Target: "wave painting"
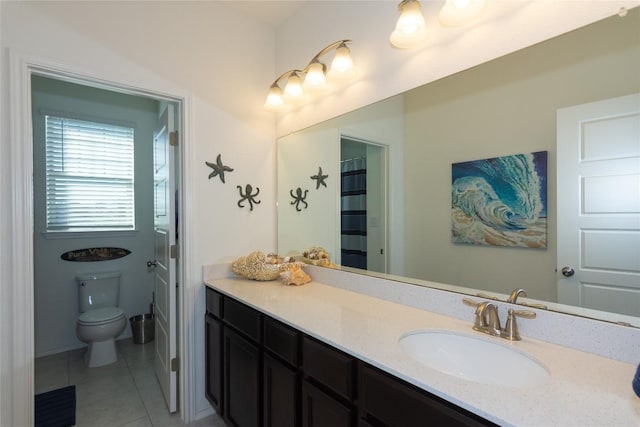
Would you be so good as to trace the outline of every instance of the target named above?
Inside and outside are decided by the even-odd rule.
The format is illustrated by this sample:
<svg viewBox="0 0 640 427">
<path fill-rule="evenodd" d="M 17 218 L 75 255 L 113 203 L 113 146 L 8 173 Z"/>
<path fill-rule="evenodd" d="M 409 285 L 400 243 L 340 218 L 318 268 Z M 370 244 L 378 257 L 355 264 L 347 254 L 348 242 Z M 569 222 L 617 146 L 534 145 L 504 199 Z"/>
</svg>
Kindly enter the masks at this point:
<svg viewBox="0 0 640 427">
<path fill-rule="evenodd" d="M 452 242 L 457 243 L 535 248 L 547 248 L 547 150 L 528 154 L 521 154 L 452 164 Z"/>
</svg>

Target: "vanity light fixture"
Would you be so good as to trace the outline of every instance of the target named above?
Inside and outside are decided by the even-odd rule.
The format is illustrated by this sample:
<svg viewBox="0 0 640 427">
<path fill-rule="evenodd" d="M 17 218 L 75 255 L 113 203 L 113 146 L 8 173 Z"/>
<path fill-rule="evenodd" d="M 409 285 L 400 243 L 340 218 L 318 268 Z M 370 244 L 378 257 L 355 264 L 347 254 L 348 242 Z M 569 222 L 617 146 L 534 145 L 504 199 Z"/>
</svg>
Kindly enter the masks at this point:
<svg viewBox="0 0 640 427">
<path fill-rule="evenodd" d="M 390 37 L 390 41 L 393 46 L 401 49 L 405 49 L 417 47 L 425 41 L 428 35 L 424 17 L 422 13 L 420 2 L 417 0 L 402 0 L 397 7 L 402 12 Z M 447 26 L 457 26 L 465 24 L 476 18 L 482 13 L 486 6 L 487 0 L 446 0 L 444 5 L 439 13 L 439 20 L 442 25 Z"/>
<path fill-rule="evenodd" d="M 399 3 L 398 8 L 401 13 L 394 30 L 390 36 L 390 41 L 393 46 L 403 49 L 415 47 L 422 43 L 427 37 L 427 30 L 425 20 L 421 8 L 421 3 L 417 0 L 404 0 Z"/>
<path fill-rule="evenodd" d="M 446 26 L 455 26 L 467 23 L 479 16 L 483 11 L 486 5 L 486 0 L 446 0 L 446 2 L 439 14 L 439 19 L 442 24 Z"/>
<path fill-rule="evenodd" d="M 327 83 L 327 79 L 339 79 L 353 76 L 354 70 L 354 65 L 347 45 L 351 40 L 346 39 L 337 41 L 324 48 L 313 57 L 306 67 L 287 71 L 279 76 L 271 85 L 264 105 L 267 110 L 277 112 L 283 111 L 288 101 L 294 101 L 302 96 L 307 89 L 312 90 L 323 86 Z M 319 58 L 335 50 L 330 70 L 327 73 L 327 67 Z M 285 81 L 284 92 L 280 85 Z"/>
</svg>

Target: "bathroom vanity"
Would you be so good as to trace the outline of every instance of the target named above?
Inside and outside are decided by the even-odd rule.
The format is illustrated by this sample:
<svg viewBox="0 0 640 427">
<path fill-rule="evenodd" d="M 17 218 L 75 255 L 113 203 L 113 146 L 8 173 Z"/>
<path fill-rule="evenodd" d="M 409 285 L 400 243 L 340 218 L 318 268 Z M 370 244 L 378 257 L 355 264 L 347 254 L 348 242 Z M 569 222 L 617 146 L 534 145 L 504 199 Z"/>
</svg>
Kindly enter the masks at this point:
<svg viewBox="0 0 640 427">
<path fill-rule="evenodd" d="M 640 425 L 640 402 L 630 387 L 635 368 L 633 364 L 532 338 L 526 335 L 527 328 L 522 328 L 523 341 L 513 342 L 472 331 L 474 311 L 462 303 L 462 295 L 441 291 L 444 304 L 456 300 L 464 320 L 435 313 L 323 282 L 323 269 L 309 268 L 314 281 L 299 287 L 284 286 L 280 281 L 259 282 L 233 277 L 226 266 L 205 270 L 206 300 L 206 396 L 230 426 L 396 426 L 459 425 L 632 426 Z M 399 343 L 402 338 L 415 331 L 445 333 L 485 341 L 525 356 L 543 368 L 541 377 L 527 384 L 515 377 L 499 384 L 478 380 L 469 380 L 434 369 L 413 358 Z M 421 287 L 388 281 L 387 285 L 415 300 L 424 298 Z M 331 273 L 349 279 L 349 273 Z M 472 350 L 466 357 L 474 359 Z"/>
</svg>

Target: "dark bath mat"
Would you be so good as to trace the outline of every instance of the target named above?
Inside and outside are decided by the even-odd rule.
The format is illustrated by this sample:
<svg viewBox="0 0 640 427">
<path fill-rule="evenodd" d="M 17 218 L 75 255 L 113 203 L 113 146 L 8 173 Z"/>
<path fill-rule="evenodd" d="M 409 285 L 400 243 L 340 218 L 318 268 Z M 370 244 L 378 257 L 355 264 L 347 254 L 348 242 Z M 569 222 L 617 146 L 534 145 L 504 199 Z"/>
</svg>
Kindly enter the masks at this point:
<svg viewBox="0 0 640 427">
<path fill-rule="evenodd" d="M 35 395 L 35 427 L 65 427 L 74 426 L 76 422 L 76 388 L 74 384 L 66 387 Z"/>
</svg>

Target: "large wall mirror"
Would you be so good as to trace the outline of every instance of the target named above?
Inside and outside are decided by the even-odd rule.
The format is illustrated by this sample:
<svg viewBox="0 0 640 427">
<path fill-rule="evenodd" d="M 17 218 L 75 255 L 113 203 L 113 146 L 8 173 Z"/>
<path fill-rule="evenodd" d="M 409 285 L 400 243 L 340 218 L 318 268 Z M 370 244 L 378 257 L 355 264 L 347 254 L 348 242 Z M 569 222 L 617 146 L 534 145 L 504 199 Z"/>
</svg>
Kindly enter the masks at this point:
<svg viewBox="0 0 640 427">
<path fill-rule="evenodd" d="M 342 258 L 342 201 L 341 141 L 346 137 L 385 148 L 380 156 L 386 172 L 381 192 L 375 196 L 383 201 L 384 215 L 364 219 L 367 230 L 384 227 L 386 235 L 372 251 L 384 254 L 384 262 L 365 274 L 377 274 L 381 271 L 405 281 L 472 294 L 484 292 L 502 299 L 516 288 L 525 288 L 528 295 L 524 302 L 543 303 L 551 309 L 640 326 L 640 137 L 640 100 L 632 95 L 640 93 L 640 8 L 634 8 L 623 18 L 614 16 L 573 31 L 279 139 L 278 144 L 278 249 L 280 253 L 300 252 L 311 246 L 324 246 L 339 264 Z M 547 151 L 546 176 L 546 247 L 525 248 L 509 246 L 464 244 L 452 242 L 452 163 Z M 571 112 L 578 106 L 614 99 L 623 100 L 634 112 L 622 114 L 624 164 L 631 166 L 623 171 L 616 165 L 608 176 L 625 175 L 619 179 L 599 180 L 601 193 L 615 194 L 607 189 L 605 180 L 616 189 L 626 186 L 620 196 L 609 197 L 621 201 L 609 216 L 599 215 L 595 233 L 576 232 L 571 247 L 582 248 L 589 244 L 597 250 L 577 255 L 577 265 L 566 259 L 565 228 L 575 228 L 575 222 L 567 224 L 557 192 L 568 181 L 576 194 L 570 197 L 585 205 L 585 189 L 577 184 L 589 180 L 579 177 L 562 156 L 568 156 L 560 147 L 558 110 Z M 614 248 L 626 248 L 614 261 L 612 270 L 625 276 L 614 292 L 604 290 L 597 275 L 578 293 L 562 288 L 577 277 L 564 277 L 560 271 L 564 266 L 599 270 L 598 262 L 588 257 L 607 255 Z M 612 146 L 600 120 L 593 127 L 605 148 Z M 570 161 L 586 156 L 591 143 L 584 140 L 575 154 L 568 153 Z M 306 191 L 306 208 L 295 210 L 296 190 Z M 319 188 L 311 178 L 320 168 L 327 177 Z M 600 158 L 619 158 L 618 154 L 600 151 Z M 625 219 L 606 232 L 615 217 Z M 600 239 L 603 235 L 615 235 L 614 240 Z M 576 128 L 584 130 L 578 118 Z"/>
</svg>

